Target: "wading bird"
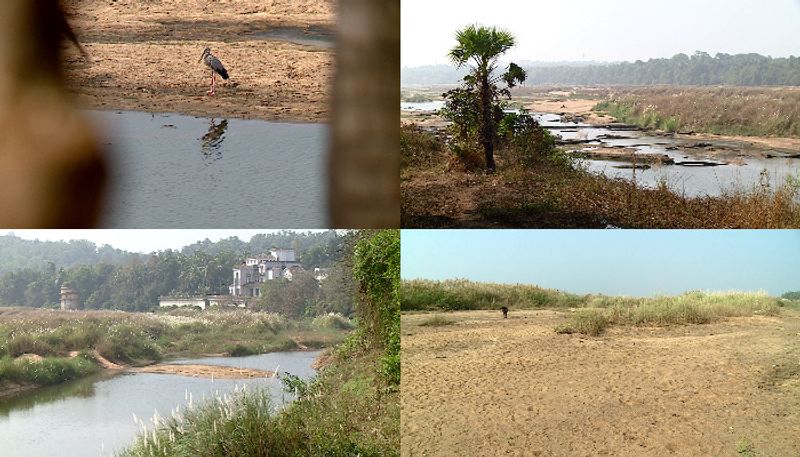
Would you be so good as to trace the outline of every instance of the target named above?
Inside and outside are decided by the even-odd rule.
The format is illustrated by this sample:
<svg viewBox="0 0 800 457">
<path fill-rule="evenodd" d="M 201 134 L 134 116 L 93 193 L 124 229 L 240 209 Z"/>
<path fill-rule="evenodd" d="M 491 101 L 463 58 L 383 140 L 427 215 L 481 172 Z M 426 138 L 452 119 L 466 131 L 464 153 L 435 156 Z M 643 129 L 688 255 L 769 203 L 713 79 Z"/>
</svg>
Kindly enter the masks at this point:
<svg viewBox="0 0 800 457">
<path fill-rule="evenodd" d="M 204 50 L 200 58 L 211 71 L 211 89 L 206 93 L 210 95 L 215 95 L 215 77 L 217 73 L 226 81 L 229 77 L 227 71 L 222 64 L 219 59 L 212 55 L 210 48 L 206 47 Z"/>
</svg>

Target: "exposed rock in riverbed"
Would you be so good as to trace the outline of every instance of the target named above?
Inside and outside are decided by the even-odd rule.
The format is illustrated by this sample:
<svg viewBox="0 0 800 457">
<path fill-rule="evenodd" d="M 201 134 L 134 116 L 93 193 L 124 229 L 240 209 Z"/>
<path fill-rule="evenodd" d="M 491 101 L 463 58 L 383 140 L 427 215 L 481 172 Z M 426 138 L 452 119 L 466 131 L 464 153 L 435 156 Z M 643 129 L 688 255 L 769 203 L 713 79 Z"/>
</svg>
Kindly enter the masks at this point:
<svg viewBox="0 0 800 457">
<path fill-rule="evenodd" d="M 638 153 L 635 149 L 629 148 L 605 148 L 587 149 L 572 152 L 579 157 L 597 160 L 606 160 L 628 162 L 635 164 L 637 169 L 642 168 L 638 165 L 653 164 L 669 165 L 674 164 L 674 160 L 667 155 L 649 154 Z M 616 168 L 633 168 L 633 165 L 629 166 L 625 165 Z"/>
<path fill-rule="evenodd" d="M 688 161 L 676 162 L 675 161 L 674 165 L 682 166 L 705 167 L 710 167 L 717 166 L 726 165 L 726 163 L 714 162 L 710 161 L 698 160 L 686 160 Z"/>
</svg>

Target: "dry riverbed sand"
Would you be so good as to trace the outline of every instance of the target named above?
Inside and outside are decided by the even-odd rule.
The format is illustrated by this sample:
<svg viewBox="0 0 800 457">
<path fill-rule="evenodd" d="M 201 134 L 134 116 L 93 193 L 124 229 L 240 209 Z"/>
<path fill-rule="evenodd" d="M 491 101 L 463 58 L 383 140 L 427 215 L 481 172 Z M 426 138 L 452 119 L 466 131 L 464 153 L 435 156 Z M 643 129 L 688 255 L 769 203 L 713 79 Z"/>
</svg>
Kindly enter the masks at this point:
<svg viewBox="0 0 800 457">
<path fill-rule="evenodd" d="M 254 34 L 280 27 L 294 27 L 300 35 L 313 27 L 333 32 L 335 0 L 233 0 L 223 1 L 191 0 L 163 0 L 156 2 L 143 2 L 139 0 L 67 0 L 66 6 L 71 22 L 90 59 L 83 59 L 72 45 L 67 48 L 67 71 L 69 84 L 84 107 L 99 109 L 125 109 L 155 112 L 175 112 L 212 117 L 217 116 L 273 120 L 326 121 L 329 114 L 328 101 L 334 70 L 334 54 L 332 49 L 258 38 Z M 231 74 L 227 84 L 218 79 L 217 96 L 206 96 L 210 84 L 210 73 L 198 59 L 207 45 L 223 63 Z"/>
<path fill-rule="evenodd" d="M 735 318 L 712 324 L 658 328 L 633 327 L 613 328 L 600 337 L 555 334 L 554 327 L 565 319 L 565 313 L 550 311 L 512 311 L 505 321 L 499 311 L 456 312 L 444 315 L 456 324 L 438 327 L 418 326 L 433 315 L 413 314 L 402 316 L 402 456 L 589 456 L 608 455 L 645 456 L 733 456 L 746 443 L 758 455 L 797 456 L 800 449 L 800 316 Z"/>
</svg>

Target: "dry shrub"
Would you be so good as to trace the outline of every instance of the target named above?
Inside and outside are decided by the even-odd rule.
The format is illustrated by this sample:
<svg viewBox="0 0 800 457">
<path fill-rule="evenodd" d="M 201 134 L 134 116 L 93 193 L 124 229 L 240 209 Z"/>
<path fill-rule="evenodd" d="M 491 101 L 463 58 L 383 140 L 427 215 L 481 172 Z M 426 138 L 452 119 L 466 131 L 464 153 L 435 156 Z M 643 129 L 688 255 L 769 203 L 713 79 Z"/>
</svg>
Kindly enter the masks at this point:
<svg viewBox="0 0 800 457">
<path fill-rule="evenodd" d="M 658 189 L 641 188 L 621 179 L 616 180 L 582 171 L 571 171 L 549 163 L 542 163 L 525 170 L 506 171 L 497 175 L 466 174 L 452 173 L 446 179 L 428 175 L 405 179 L 401 184 L 403 219 L 403 227 L 427 227 L 432 221 L 448 227 L 516 227 L 563 228 L 570 227 L 601 228 L 609 226 L 633 228 L 800 228 L 800 206 L 797 183 L 788 181 L 776 189 L 759 187 L 748 190 L 737 190 L 718 197 L 687 197 L 676 194 L 664 186 Z M 481 216 L 478 220 L 458 220 L 457 205 L 460 195 L 470 194 Z"/>
<path fill-rule="evenodd" d="M 401 125 L 400 142 L 401 168 L 412 167 L 432 167 L 444 162 L 445 158 L 444 147 L 443 141 L 435 135 L 424 131 L 418 126 L 414 124 Z"/>
</svg>

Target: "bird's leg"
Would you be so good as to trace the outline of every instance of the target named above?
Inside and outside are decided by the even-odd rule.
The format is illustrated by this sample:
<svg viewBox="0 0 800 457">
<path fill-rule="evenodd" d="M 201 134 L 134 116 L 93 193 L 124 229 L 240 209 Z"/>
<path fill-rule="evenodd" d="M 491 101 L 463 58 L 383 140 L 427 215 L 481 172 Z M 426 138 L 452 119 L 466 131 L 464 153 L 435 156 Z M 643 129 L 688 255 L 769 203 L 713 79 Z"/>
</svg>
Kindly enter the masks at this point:
<svg viewBox="0 0 800 457">
<path fill-rule="evenodd" d="M 212 95 L 214 94 L 214 73 L 212 69 L 211 74 L 211 88 L 207 93 L 207 94 Z"/>
</svg>

